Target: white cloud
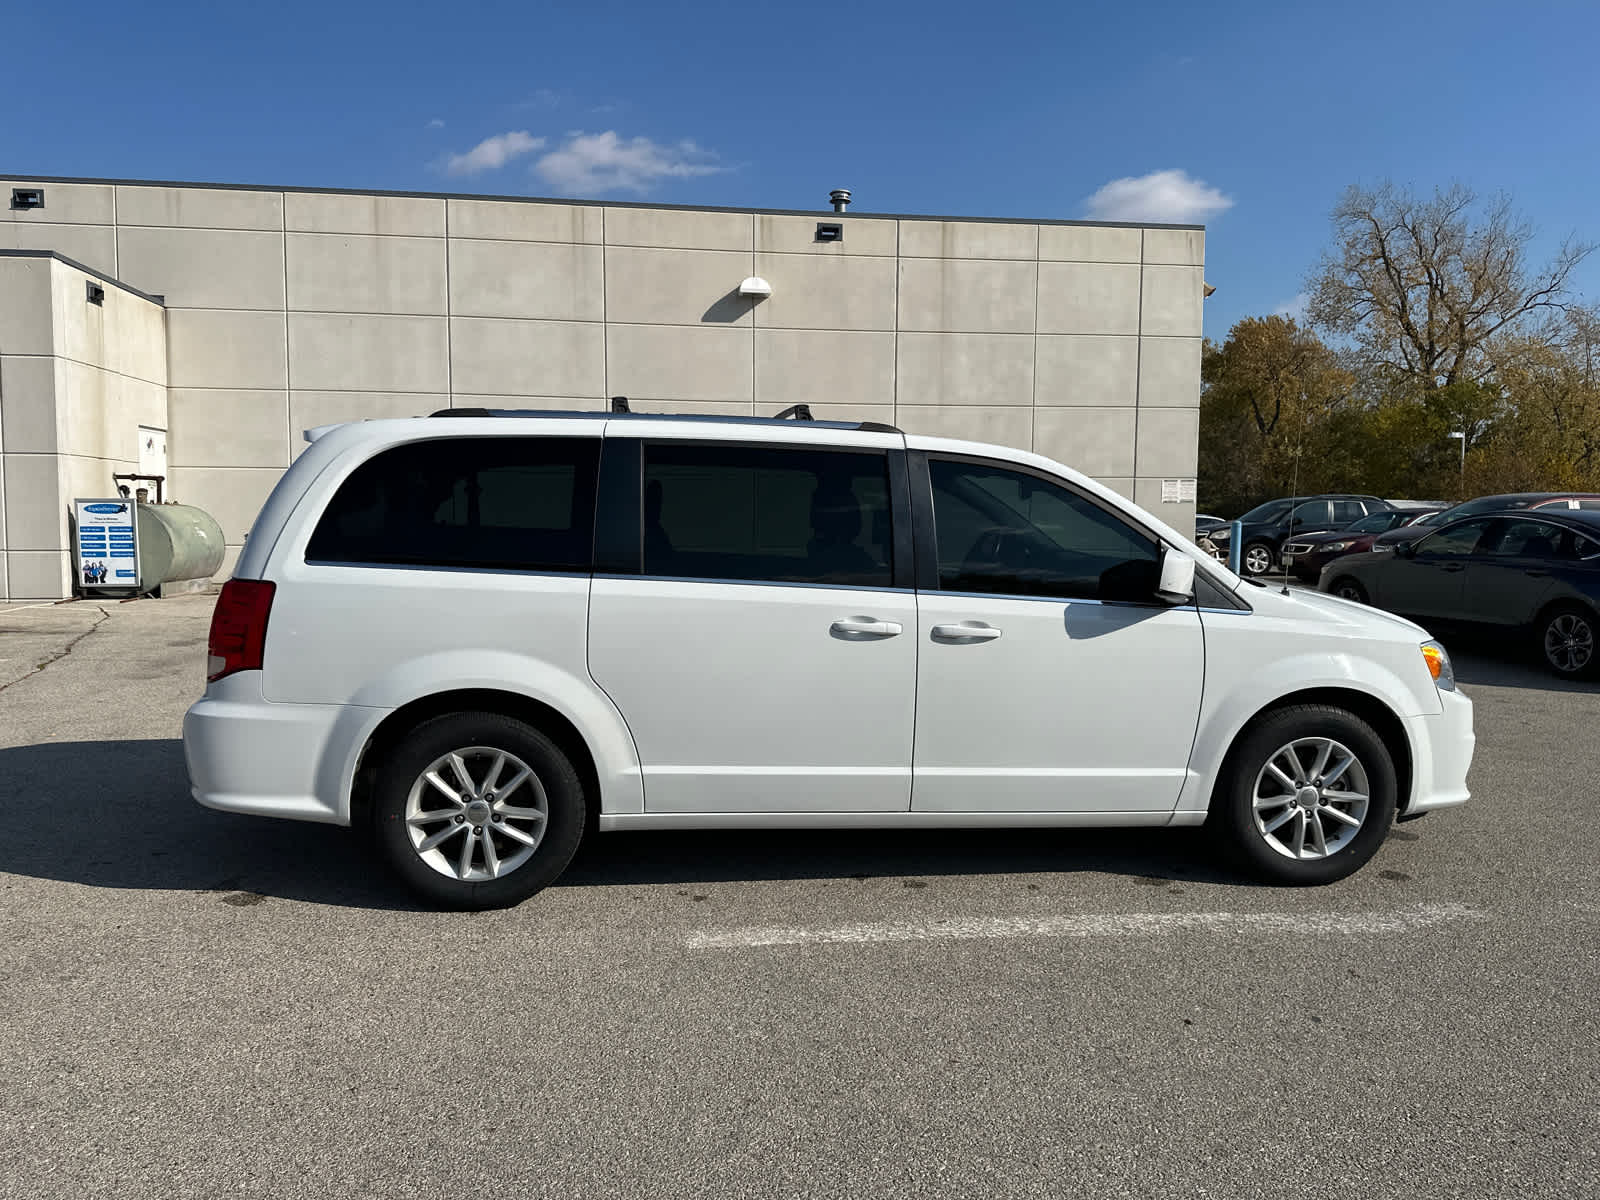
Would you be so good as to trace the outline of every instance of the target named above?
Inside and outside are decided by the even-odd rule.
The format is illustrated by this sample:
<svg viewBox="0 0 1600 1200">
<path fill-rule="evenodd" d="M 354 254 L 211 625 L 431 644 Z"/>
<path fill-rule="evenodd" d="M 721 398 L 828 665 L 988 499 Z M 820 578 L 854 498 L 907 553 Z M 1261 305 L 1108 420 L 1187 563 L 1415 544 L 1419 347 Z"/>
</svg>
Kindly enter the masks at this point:
<svg viewBox="0 0 1600 1200">
<path fill-rule="evenodd" d="M 1280 304 L 1272 309 L 1272 315 L 1288 317 L 1300 323 L 1305 321 L 1309 299 L 1308 293 L 1302 291 L 1290 299 Z"/>
<path fill-rule="evenodd" d="M 532 136 L 526 131 L 512 131 L 487 138 L 463 154 L 449 155 L 443 167 L 450 175 L 466 175 L 502 167 L 512 159 L 541 149 L 547 143 L 545 138 Z"/>
<path fill-rule="evenodd" d="M 1230 208 L 1234 202 L 1217 189 L 1191 177 L 1181 169 L 1169 169 L 1135 177 L 1120 178 L 1107 183 L 1087 199 L 1087 215 L 1090 219 L 1188 224 L 1199 223 Z"/>
<path fill-rule="evenodd" d="M 426 128 L 430 130 L 444 128 L 445 124 L 444 120 L 436 117 L 427 122 Z"/>
<path fill-rule="evenodd" d="M 716 163 L 716 155 L 687 140 L 671 144 L 658 143 L 644 137 L 620 138 L 613 130 L 597 134 L 571 133 L 564 144 L 542 156 L 533 169 L 542 180 L 566 194 L 592 194 L 619 190 L 643 193 L 661 179 L 701 177 L 731 169 Z"/>
</svg>

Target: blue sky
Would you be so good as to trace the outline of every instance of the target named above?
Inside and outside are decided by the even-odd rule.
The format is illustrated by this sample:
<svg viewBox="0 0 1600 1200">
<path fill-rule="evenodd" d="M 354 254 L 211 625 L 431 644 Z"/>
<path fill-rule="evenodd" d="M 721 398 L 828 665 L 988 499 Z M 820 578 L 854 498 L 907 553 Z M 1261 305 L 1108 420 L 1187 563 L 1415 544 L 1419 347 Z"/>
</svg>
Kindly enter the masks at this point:
<svg viewBox="0 0 1600 1200">
<path fill-rule="evenodd" d="M 745 3 L 423 4 L 409 3 L 129 4 L 13 5 L 9 10 L 0 172 L 590 197 L 758 207 L 821 208 L 831 186 L 852 187 L 857 210 L 1070 219 L 1091 213 L 1091 198 L 1115 180 L 1143 180 L 1102 194 L 1115 212 L 1134 200 L 1209 225 L 1207 333 L 1219 337 L 1235 319 L 1292 304 L 1328 235 L 1327 212 L 1346 185 L 1390 177 L 1425 189 L 1457 179 L 1483 192 L 1508 191 L 1539 230 L 1542 251 L 1572 230 L 1600 241 L 1600 7 L 1591 0 L 1526 0 L 1522 3 L 1103 3 Z M 1588 300 L 1600 300 L 1600 256 L 1576 277 Z"/>
</svg>

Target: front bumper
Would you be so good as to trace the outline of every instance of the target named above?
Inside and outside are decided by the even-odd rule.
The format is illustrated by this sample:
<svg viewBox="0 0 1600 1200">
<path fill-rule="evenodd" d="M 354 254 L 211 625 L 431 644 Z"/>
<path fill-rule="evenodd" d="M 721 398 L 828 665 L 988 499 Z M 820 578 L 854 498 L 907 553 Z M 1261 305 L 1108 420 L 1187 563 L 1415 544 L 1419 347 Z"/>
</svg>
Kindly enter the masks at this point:
<svg viewBox="0 0 1600 1200">
<path fill-rule="evenodd" d="M 351 741 L 378 711 L 340 705 L 275 704 L 262 699 L 260 671 L 245 671 L 210 684 L 204 697 L 189 709 L 183 722 L 183 742 L 193 797 L 204 806 L 223 811 L 348 825 L 348 773 Z"/>
<path fill-rule="evenodd" d="M 1406 718 L 1407 731 L 1413 750 L 1413 777 L 1409 802 L 1403 805 L 1402 812 L 1407 816 L 1465 803 L 1470 795 L 1466 779 L 1474 754 L 1473 706 L 1470 700 L 1458 691 L 1439 691 L 1443 709 L 1440 713 Z"/>
</svg>

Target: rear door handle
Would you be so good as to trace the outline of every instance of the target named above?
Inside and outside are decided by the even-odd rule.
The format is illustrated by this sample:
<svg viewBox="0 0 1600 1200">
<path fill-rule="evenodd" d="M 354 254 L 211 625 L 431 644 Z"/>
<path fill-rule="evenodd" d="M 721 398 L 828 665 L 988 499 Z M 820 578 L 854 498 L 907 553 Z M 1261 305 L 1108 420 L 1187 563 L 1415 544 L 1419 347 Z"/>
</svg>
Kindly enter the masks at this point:
<svg viewBox="0 0 1600 1200">
<path fill-rule="evenodd" d="M 970 621 L 958 623 L 934 625 L 930 631 L 932 640 L 956 644 L 969 644 L 994 640 L 1002 636 L 1002 631 L 983 622 Z"/>
<path fill-rule="evenodd" d="M 877 620 L 864 615 L 835 620 L 829 629 L 832 634 L 848 640 L 865 640 L 886 638 L 896 636 L 904 631 L 901 622 Z"/>
</svg>

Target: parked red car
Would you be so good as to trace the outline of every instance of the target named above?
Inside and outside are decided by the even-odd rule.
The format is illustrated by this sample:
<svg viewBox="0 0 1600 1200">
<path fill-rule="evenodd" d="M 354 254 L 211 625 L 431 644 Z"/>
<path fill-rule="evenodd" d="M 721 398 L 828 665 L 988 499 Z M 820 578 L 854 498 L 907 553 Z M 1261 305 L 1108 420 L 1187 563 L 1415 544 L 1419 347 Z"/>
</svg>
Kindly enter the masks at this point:
<svg viewBox="0 0 1600 1200">
<path fill-rule="evenodd" d="M 1408 525 L 1442 509 L 1409 508 L 1371 513 L 1341 530 L 1294 536 L 1284 545 L 1282 560 L 1286 571 L 1304 582 L 1317 582 L 1326 563 L 1344 555 L 1369 550 L 1379 534 Z"/>
</svg>

